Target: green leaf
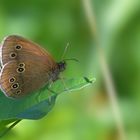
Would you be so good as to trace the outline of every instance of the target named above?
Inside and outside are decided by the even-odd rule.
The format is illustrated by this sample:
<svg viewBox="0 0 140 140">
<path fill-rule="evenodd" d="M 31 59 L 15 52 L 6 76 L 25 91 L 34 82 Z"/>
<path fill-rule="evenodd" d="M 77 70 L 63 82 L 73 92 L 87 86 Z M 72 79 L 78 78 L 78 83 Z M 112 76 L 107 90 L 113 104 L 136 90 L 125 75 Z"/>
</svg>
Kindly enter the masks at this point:
<svg viewBox="0 0 140 140">
<path fill-rule="evenodd" d="M 8 120 L 4 120 L 0 121 L 0 131 L 1 129 L 2 128 L 11 123 L 17 121 L 14 119 L 10 119 Z"/>
<path fill-rule="evenodd" d="M 1 120 L 18 119 L 39 119 L 43 117 L 51 110 L 55 103 L 56 97 L 61 93 L 68 92 L 68 93 L 74 90 L 78 90 L 86 86 L 91 85 L 91 83 L 95 82 L 95 78 L 87 78 L 83 77 L 85 78 L 74 79 L 64 80 L 59 80 L 55 82 L 52 84 L 51 88 L 48 88 L 47 86 L 37 92 L 34 93 L 21 99 L 12 99 L 5 97 L 3 93 L 0 94 L 0 111 L 1 109 L 0 118 L 0 122 Z"/>
<path fill-rule="evenodd" d="M 14 126 L 16 126 L 21 120 L 5 120 L 0 122 L 0 138 L 7 134 Z M 11 124 L 9 127 L 6 127 L 6 125 Z M 13 123 L 12 122 L 13 122 Z M 11 123 L 12 123 L 12 124 Z M 1 125 L 2 124 L 2 125 Z"/>
</svg>

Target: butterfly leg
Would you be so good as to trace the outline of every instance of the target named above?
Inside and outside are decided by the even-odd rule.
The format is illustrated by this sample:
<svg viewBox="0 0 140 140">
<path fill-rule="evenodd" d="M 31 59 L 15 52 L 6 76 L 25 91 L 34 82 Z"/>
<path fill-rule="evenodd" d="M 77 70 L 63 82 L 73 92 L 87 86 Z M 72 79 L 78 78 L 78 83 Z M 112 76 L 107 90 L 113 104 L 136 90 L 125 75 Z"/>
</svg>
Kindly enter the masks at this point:
<svg viewBox="0 0 140 140">
<path fill-rule="evenodd" d="M 70 92 L 69 91 L 69 89 L 65 81 L 63 81 L 67 78 L 64 78 L 60 73 L 60 78 L 59 78 L 61 81 L 64 87 L 64 91 Z"/>
<path fill-rule="evenodd" d="M 53 83 L 52 80 L 49 85 L 47 87 L 48 91 L 50 92 L 49 95 L 48 99 L 49 103 L 50 105 L 51 103 L 51 98 L 52 100 L 51 95 L 50 93 L 58 94 L 58 93 L 51 89 L 51 87 Z"/>
</svg>

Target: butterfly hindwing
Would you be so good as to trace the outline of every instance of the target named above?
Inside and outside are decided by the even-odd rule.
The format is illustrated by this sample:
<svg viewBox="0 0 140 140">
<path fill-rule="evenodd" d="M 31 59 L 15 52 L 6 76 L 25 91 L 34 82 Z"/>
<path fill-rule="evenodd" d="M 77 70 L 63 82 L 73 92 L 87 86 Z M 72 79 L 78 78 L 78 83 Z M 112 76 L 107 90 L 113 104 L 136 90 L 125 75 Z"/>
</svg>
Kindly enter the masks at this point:
<svg viewBox="0 0 140 140">
<path fill-rule="evenodd" d="M 3 66 L 1 73 L 0 82 L 1 88 L 7 97 L 18 98 L 28 94 L 39 89 L 45 85 L 51 80 L 49 67 L 44 67 L 44 64 L 37 61 L 30 61 L 18 62 L 14 60 L 15 61 L 11 61 Z"/>
</svg>

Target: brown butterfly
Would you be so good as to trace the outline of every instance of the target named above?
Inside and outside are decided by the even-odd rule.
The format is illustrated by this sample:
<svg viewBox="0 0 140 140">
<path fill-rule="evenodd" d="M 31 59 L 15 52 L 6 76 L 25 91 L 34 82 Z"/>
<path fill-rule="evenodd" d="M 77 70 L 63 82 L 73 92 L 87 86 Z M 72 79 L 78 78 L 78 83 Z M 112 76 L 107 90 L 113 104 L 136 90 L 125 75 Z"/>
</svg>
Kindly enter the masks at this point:
<svg viewBox="0 0 140 140">
<path fill-rule="evenodd" d="M 59 77 L 60 72 L 64 71 L 66 66 L 65 60 L 58 63 L 56 62 L 55 61 L 49 53 L 38 45 L 22 37 L 16 35 L 12 35 L 7 37 L 3 40 L 0 50 L 1 56 L 1 65 L 2 67 L 0 77 L 0 85 L 1 89 L 7 97 L 15 98 L 19 98 L 39 89 L 45 85 L 57 80 Z"/>
</svg>

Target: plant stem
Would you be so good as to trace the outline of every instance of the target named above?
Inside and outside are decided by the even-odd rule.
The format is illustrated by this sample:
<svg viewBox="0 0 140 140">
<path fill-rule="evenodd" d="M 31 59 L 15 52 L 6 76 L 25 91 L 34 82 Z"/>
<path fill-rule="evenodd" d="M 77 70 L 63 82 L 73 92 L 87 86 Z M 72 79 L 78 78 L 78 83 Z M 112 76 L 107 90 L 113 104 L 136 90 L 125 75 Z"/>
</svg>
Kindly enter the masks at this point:
<svg viewBox="0 0 140 140">
<path fill-rule="evenodd" d="M 7 134 L 13 127 L 21 121 L 22 120 L 18 120 L 14 122 L 11 126 L 7 128 L 0 134 L 0 138 Z"/>
<path fill-rule="evenodd" d="M 119 136 L 119 140 L 126 140 L 126 137 L 123 123 L 119 107 L 119 105 L 117 97 L 117 93 L 114 86 L 112 78 L 107 62 L 104 51 L 101 46 L 100 43 L 100 41 L 97 29 L 96 20 L 93 9 L 91 2 L 91 0 L 83 0 L 83 4 L 87 19 L 88 20 L 91 31 L 93 38 L 94 39 L 96 43 L 96 47 L 99 59 L 99 63 L 100 63 L 101 70 L 104 80 L 107 91 L 108 97 L 113 111 L 116 124 L 116 125 L 118 132 Z"/>
</svg>

